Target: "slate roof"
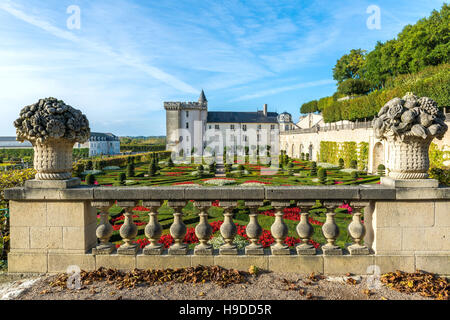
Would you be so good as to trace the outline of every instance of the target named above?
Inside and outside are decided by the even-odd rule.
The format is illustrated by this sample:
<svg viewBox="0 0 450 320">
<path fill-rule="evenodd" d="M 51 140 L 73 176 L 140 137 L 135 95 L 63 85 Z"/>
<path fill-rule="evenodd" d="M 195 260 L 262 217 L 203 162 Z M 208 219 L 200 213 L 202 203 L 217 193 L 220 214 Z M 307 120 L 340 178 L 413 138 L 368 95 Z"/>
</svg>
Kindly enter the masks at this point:
<svg viewBox="0 0 450 320">
<path fill-rule="evenodd" d="M 267 117 L 263 115 L 263 111 L 255 112 L 226 112 L 212 111 L 208 111 L 207 122 L 218 123 L 278 123 L 277 116 L 278 118 L 278 113 L 274 112 L 268 112 Z"/>
</svg>

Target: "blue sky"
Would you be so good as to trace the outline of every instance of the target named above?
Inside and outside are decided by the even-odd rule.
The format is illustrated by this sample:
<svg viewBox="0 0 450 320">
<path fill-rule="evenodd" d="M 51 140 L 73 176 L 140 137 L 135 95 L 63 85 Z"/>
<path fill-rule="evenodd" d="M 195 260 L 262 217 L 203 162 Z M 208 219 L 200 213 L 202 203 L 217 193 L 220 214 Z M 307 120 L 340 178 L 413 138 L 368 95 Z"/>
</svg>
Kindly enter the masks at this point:
<svg viewBox="0 0 450 320">
<path fill-rule="evenodd" d="M 165 1 L 99 0 L 94 1 L 60 0 L 0 0 L 0 135 L 15 135 L 13 123 L 22 107 L 48 96 L 56 97 L 83 111 L 89 118 L 92 131 L 111 132 L 120 135 L 165 135 L 165 122 L 164 101 L 196 101 L 203 87 L 208 98 L 210 111 L 255 111 L 267 103 L 270 111 L 289 112 L 298 120 L 301 103 L 333 94 L 336 86 L 332 78 L 332 69 L 337 59 L 354 47 L 372 50 L 378 40 L 384 41 L 393 38 L 403 27 L 429 15 L 433 9 L 439 10 L 444 2 L 435 0 L 359 1 L 242 0 Z M 381 14 L 381 29 L 368 29 L 366 22 L 370 15 L 366 11 L 370 5 L 379 6 Z M 67 19 L 72 15 L 66 11 L 71 4 L 80 7 L 80 29 L 67 28 Z"/>
</svg>

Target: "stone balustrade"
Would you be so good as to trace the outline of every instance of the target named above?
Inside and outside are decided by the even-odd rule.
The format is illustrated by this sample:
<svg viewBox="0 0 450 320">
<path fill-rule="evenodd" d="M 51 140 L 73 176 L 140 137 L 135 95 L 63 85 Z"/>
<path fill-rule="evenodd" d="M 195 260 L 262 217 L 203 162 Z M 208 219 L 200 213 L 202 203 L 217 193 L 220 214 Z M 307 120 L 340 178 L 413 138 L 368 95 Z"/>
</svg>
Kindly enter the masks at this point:
<svg viewBox="0 0 450 320">
<path fill-rule="evenodd" d="M 440 188 L 430 185 L 415 188 L 387 185 L 278 187 L 135 187 L 78 187 L 62 189 L 28 188 L 15 188 L 6 190 L 5 195 L 10 201 L 11 249 L 8 259 L 9 272 L 64 272 L 69 265 L 77 265 L 83 269 L 94 269 L 101 266 L 125 269 L 140 268 L 170 268 L 198 265 L 217 265 L 245 270 L 251 265 L 274 271 L 306 273 L 344 274 L 348 272 L 364 274 L 378 266 L 380 273 L 398 269 L 412 272 L 417 268 L 445 275 L 450 274 L 450 188 Z M 270 230 L 275 242 L 265 250 L 258 242 L 262 229 L 259 223 L 258 209 L 267 199 L 275 210 L 275 218 Z M 283 210 L 292 200 L 301 210 L 301 218 L 295 228 L 301 242 L 292 250 L 283 243 L 289 231 L 283 219 Z M 233 210 L 241 199 L 249 209 L 249 222 L 245 229 L 250 242 L 244 249 L 239 251 L 234 241 L 237 231 L 234 221 Z M 217 199 L 224 210 L 223 221 L 220 231 L 225 243 L 215 250 L 208 242 L 212 234 L 207 211 Z M 195 233 L 200 242 L 191 251 L 183 241 L 187 229 L 183 219 L 182 209 L 191 200 L 199 212 Z M 316 248 L 309 241 L 313 236 L 314 229 L 308 219 L 308 213 L 315 204 L 318 199 L 326 209 L 326 220 L 320 231 L 327 241 Z M 349 244 L 342 248 L 336 245 L 336 239 L 342 231 L 336 223 L 333 210 L 345 201 L 354 209 L 348 226 Z M 163 230 L 158 218 L 158 208 L 167 200 L 168 205 L 174 209 L 174 219 L 169 231 L 175 242 L 167 249 L 158 242 Z M 133 220 L 132 210 L 138 203 L 148 208 L 149 221 L 144 230 L 149 243 L 142 249 L 135 242 L 138 230 Z M 115 203 L 124 209 L 124 222 L 120 229 L 121 245 L 117 248 L 110 242 L 113 231 L 108 211 Z M 360 221 L 364 212 L 364 224 Z"/>
</svg>

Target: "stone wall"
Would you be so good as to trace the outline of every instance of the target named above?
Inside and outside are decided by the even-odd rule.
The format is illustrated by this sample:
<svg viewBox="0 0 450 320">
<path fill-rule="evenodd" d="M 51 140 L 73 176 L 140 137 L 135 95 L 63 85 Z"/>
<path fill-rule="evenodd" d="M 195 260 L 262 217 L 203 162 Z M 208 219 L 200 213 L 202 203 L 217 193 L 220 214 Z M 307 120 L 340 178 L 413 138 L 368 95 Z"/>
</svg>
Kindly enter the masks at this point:
<svg viewBox="0 0 450 320">
<path fill-rule="evenodd" d="M 395 188 L 383 185 L 369 186 L 349 186 L 345 188 L 332 186 L 293 187 L 225 188 L 154 187 L 128 188 L 94 188 L 78 187 L 67 189 L 14 188 L 6 190 L 6 197 L 10 200 L 11 250 L 8 256 L 8 272 L 63 272 L 71 265 L 76 265 L 85 270 L 91 270 L 103 266 L 123 269 L 144 268 L 171 268 L 204 265 L 217 265 L 245 270 L 251 265 L 256 265 L 264 269 L 282 272 L 338 274 L 352 273 L 359 274 L 370 274 L 376 266 L 381 273 L 398 270 L 412 272 L 418 268 L 444 275 L 450 275 L 450 242 L 448 238 L 450 231 L 450 188 L 425 187 L 421 188 Z M 313 205 L 316 199 L 322 200 L 330 212 L 345 199 L 355 208 L 364 208 L 364 226 L 367 231 L 363 242 L 371 251 L 353 254 L 345 249 L 338 255 L 329 255 L 320 249 L 314 255 L 302 255 L 294 250 L 290 254 L 276 255 L 270 249 L 261 255 L 244 252 L 224 255 L 216 252 L 206 255 L 199 255 L 191 252 L 172 254 L 165 249 L 161 254 L 150 255 L 140 250 L 122 255 L 114 250 L 106 255 L 93 252 L 97 245 L 96 232 L 96 208 L 108 207 L 117 199 L 119 205 L 126 206 L 128 211 L 141 200 L 154 210 L 167 198 L 170 205 L 180 210 L 190 199 L 207 209 L 213 200 L 219 200 L 222 207 L 229 208 L 235 206 L 237 200 L 245 200 L 252 210 L 262 204 L 262 200 L 267 199 L 280 208 L 289 204 L 289 200 L 297 200 L 300 207 Z"/>
<path fill-rule="evenodd" d="M 377 167 L 375 159 L 377 156 L 377 150 L 381 150 L 384 159 L 383 164 L 388 165 L 387 161 L 388 157 L 388 149 L 385 142 L 374 137 L 373 128 L 359 128 L 351 130 L 351 129 L 327 131 L 320 131 L 312 133 L 280 133 L 280 149 L 287 151 L 289 156 L 299 158 L 301 153 L 310 153 L 310 157 L 315 161 L 319 161 L 317 156 L 320 152 L 320 141 L 348 142 L 353 141 L 357 143 L 364 142 L 369 142 L 369 156 L 368 167 L 369 173 L 375 173 Z M 445 133 L 444 139 L 440 140 L 434 139 L 433 142 L 441 149 L 448 151 L 450 151 L 450 130 Z M 374 149 L 380 144 L 382 148 Z M 446 123 L 450 126 L 450 122 Z"/>
</svg>

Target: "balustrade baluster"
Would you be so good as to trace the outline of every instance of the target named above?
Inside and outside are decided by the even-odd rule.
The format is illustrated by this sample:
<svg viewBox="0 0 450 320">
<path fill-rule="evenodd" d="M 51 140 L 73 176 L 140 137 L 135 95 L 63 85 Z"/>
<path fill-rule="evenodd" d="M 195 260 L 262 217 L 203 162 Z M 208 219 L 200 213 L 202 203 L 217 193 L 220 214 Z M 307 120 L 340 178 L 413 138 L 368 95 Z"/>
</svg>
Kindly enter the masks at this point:
<svg viewBox="0 0 450 320">
<path fill-rule="evenodd" d="M 289 255 L 290 251 L 289 247 L 284 243 L 289 231 L 288 228 L 283 219 L 283 213 L 282 209 L 289 206 L 289 202 L 272 202 L 272 207 L 274 207 L 276 211 L 275 216 L 275 220 L 271 227 L 271 233 L 275 240 L 276 244 L 271 246 L 271 251 L 273 255 Z"/>
<path fill-rule="evenodd" d="M 361 210 L 365 206 L 357 203 L 352 203 L 353 207 L 353 212 L 352 221 L 348 227 L 348 234 L 352 237 L 354 244 L 347 247 L 351 255 L 367 255 L 370 253 L 367 246 L 361 244 L 361 240 L 362 241 L 366 233 L 366 229 L 364 225 L 361 221 L 361 217 L 362 213 Z M 369 204 L 367 202 L 366 206 Z"/>
<path fill-rule="evenodd" d="M 161 225 L 158 221 L 158 214 L 157 209 L 160 207 L 161 203 L 160 201 L 146 201 L 142 204 L 150 209 L 149 216 L 149 221 L 144 230 L 146 236 L 150 242 L 143 250 L 143 254 L 148 255 L 158 255 L 162 254 L 164 248 L 163 244 L 159 243 L 158 242 L 162 234 L 163 229 Z"/>
<path fill-rule="evenodd" d="M 208 240 L 209 241 L 213 232 L 212 226 L 208 223 L 208 215 L 207 210 L 211 205 L 211 201 L 195 201 L 195 207 L 199 209 L 200 211 L 199 215 L 200 219 L 199 223 L 195 229 L 195 233 L 200 242 L 194 249 L 194 255 L 213 255 L 213 248 L 211 244 L 208 244 Z"/>
<path fill-rule="evenodd" d="M 182 214 L 183 216 L 182 210 L 186 203 L 184 202 L 169 202 L 169 206 L 173 207 L 175 211 L 173 215 L 174 216 L 174 220 L 170 228 L 170 233 L 174 240 L 174 244 L 171 245 L 168 250 L 168 253 L 172 255 L 183 255 L 187 254 L 188 250 L 187 244 L 183 243 L 184 238 L 186 234 L 187 229 L 182 219 Z"/>
<path fill-rule="evenodd" d="M 314 233 L 314 229 L 309 220 L 309 214 L 308 210 L 312 208 L 315 204 L 315 202 L 300 202 L 297 204 L 302 210 L 300 223 L 297 225 L 296 230 L 302 242 L 301 244 L 297 245 L 296 250 L 298 255 L 315 255 L 317 251 L 315 247 L 309 242 L 311 240 Z"/>
<path fill-rule="evenodd" d="M 258 221 L 258 209 L 262 204 L 262 202 L 254 201 L 246 201 L 246 206 L 248 206 L 250 210 L 250 215 L 249 213 L 250 220 L 246 228 L 246 233 L 251 243 L 245 247 L 245 253 L 248 255 L 264 255 L 264 250 L 262 245 L 257 243 L 259 239 L 262 234 L 263 230 Z"/>
<path fill-rule="evenodd" d="M 124 215 L 125 219 L 123 224 L 119 230 L 119 233 L 122 238 L 124 242 L 117 250 L 118 254 L 128 255 L 132 255 L 136 254 L 139 248 L 138 244 L 134 243 L 133 242 L 137 236 L 138 230 L 137 226 L 133 223 L 133 214 L 132 210 L 136 204 L 134 201 L 118 201 L 118 206 L 126 208 Z"/>
<path fill-rule="evenodd" d="M 220 232 L 223 238 L 225 243 L 219 248 L 219 254 L 224 255 L 237 255 L 237 247 L 233 242 L 235 237 L 237 233 L 237 228 L 233 221 L 233 215 L 232 211 L 235 204 L 234 202 L 222 202 L 220 203 L 224 208 L 224 221 L 220 228 Z"/>
<path fill-rule="evenodd" d="M 324 203 L 327 208 L 326 221 L 322 227 L 322 232 L 328 243 L 322 246 L 323 254 L 326 255 L 342 255 L 342 249 L 335 244 L 336 240 L 339 235 L 339 228 L 336 223 L 334 217 L 336 213 L 332 210 L 340 204 L 336 203 Z"/>
<path fill-rule="evenodd" d="M 113 228 L 109 221 L 109 209 L 115 204 L 111 201 L 106 201 L 104 202 L 92 202 L 91 205 L 92 207 L 100 209 L 100 222 L 96 230 L 96 237 L 100 240 L 100 244 L 96 246 L 97 247 L 92 249 L 92 253 L 95 255 L 104 254 L 109 254 L 113 252 L 116 247 L 111 243 L 109 241 L 113 233 Z"/>
</svg>

